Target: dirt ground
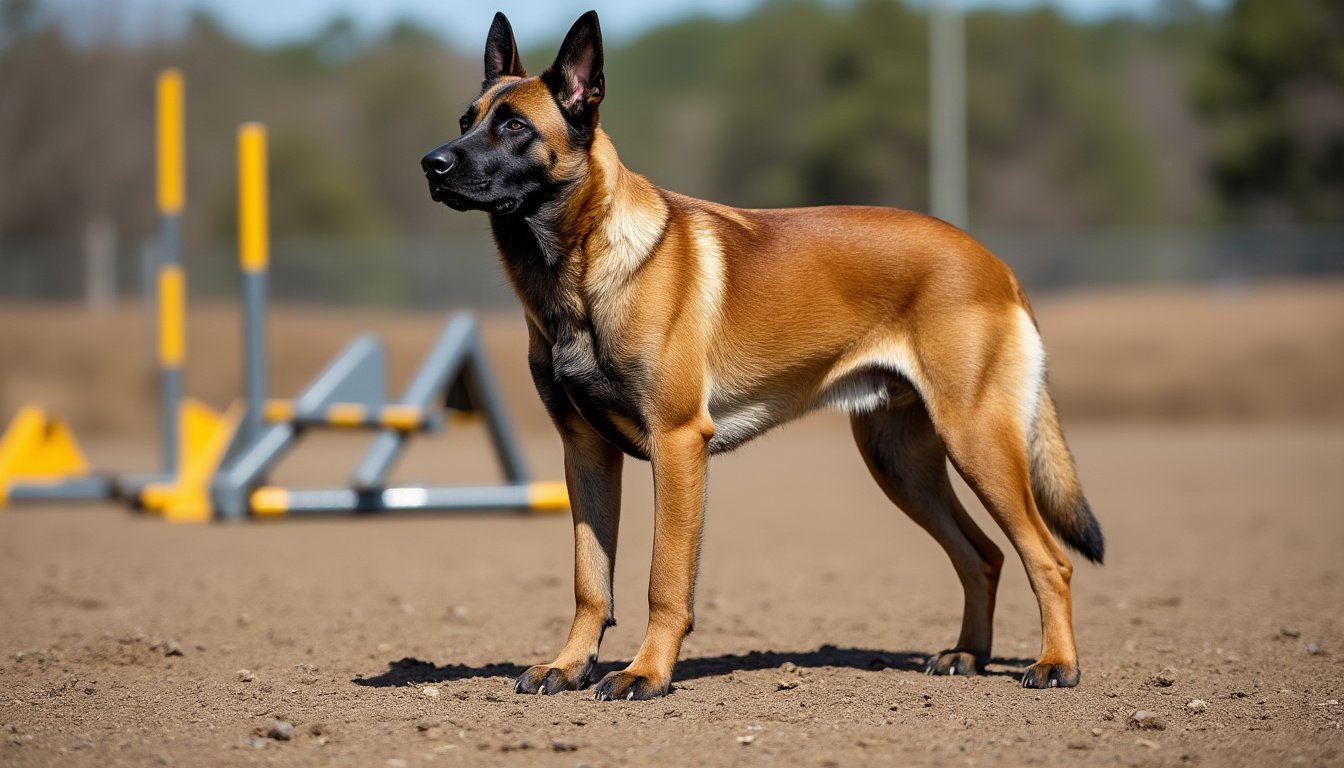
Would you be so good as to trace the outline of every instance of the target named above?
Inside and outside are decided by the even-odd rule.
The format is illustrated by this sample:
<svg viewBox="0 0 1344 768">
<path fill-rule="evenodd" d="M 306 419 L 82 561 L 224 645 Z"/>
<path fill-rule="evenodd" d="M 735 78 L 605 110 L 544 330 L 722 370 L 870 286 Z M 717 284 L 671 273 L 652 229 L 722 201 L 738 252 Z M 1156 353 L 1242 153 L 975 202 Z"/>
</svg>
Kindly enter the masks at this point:
<svg viewBox="0 0 1344 768">
<path fill-rule="evenodd" d="M 594 702 L 589 691 L 527 698 L 512 693 L 511 677 L 559 650 L 571 616 L 571 535 L 567 516 L 476 516 L 172 526 L 107 505 L 27 507 L 0 512 L 0 765 L 550 766 L 739 765 L 1344 765 L 1344 427 L 1329 383 L 1341 367 L 1339 327 L 1319 288 L 1265 295 L 1145 298 L 1073 298 L 1039 306 L 1066 411 L 1066 426 L 1086 490 L 1108 537 L 1108 563 L 1100 568 L 1080 563 L 1074 576 L 1075 620 L 1084 680 L 1076 690 L 1022 690 L 1015 676 L 1039 649 L 1039 617 L 1020 565 L 1011 554 L 1000 586 L 994 664 L 981 678 L 931 678 L 919 672 L 926 655 L 954 641 L 961 611 L 960 587 L 943 552 L 888 502 L 868 477 L 840 416 L 819 414 L 715 461 L 695 633 L 687 639 L 670 696 L 650 702 Z M 645 628 L 652 492 L 647 465 L 628 459 L 616 594 L 618 621 L 603 647 L 604 671 L 631 659 Z M 483 437 L 472 428 L 427 440 L 406 457 L 398 477 L 477 482 L 493 473 Z M 513 335 L 489 331 L 536 475 L 559 478 L 558 446 L 508 365 Z M 328 483 L 359 456 L 359 442 L 327 437 L 305 445 L 279 470 L 279 483 Z M 119 435 L 93 428 L 86 447 L 98 465 L 129 469 L 153 465 L 156 447 L 146 430 Z M 7 392 L 69 388 L 69 370 L 30 350 L 26 367 L 0 372 Z M 1076 357 L 1132 377 L 1114 399 L 1089 406 L 1083 378 L 1105 379 Z M 12 318 L 33 308 L 0 308 L 0 351 L 17 349 Z M 1243 302 L 1284 307 L 1285 317 L 1247 316 Z M 1139 729 L 1129 719 L 1139 709 L 1156 713 L 1162 729 Z M 1009 549 L 979 505 L 960 487 L 975 518 Z M 1153 338 L 1124 334 L 1110 327 L 1126 316 Z M 288 741 L 267 736 L 277 720 L 294 726 Z M 1268 359 L 1290 367 L 1290 373 L 1251 370 Z M 1131 372 L 1153 359 L 1147 378 Z"/>
</svg>

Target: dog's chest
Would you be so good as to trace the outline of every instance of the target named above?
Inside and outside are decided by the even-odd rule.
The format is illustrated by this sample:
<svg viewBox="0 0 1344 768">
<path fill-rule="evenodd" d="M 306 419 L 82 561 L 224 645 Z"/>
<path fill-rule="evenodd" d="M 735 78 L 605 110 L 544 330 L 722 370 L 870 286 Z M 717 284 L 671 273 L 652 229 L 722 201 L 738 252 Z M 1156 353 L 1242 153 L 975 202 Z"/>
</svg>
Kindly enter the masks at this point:
<svg viewBox="0 0 1344 768">
<path fill-rule="evenodd" d="M 618 361 L 601 349 L 591 331 L 573 330 L 562 334 L 551 349 L 554 376 L 580 415 L 597 431 L 628 454 L 643 459 L 647 458 L 648 432 L 643 415 L 643 398 L 648 388 L 641 368 L 637 364 Z"/>
</svg>

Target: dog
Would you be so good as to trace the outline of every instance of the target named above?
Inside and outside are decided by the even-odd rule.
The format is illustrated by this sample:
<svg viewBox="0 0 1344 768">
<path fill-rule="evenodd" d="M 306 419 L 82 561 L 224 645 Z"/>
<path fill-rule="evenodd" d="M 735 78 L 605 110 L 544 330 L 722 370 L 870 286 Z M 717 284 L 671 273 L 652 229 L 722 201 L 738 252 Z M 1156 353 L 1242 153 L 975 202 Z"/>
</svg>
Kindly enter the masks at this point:
<svg viewBox="0 0 1344 768">
<path fill-rule="evenodd" d="M 535 77 L 524 71 L 509 21 L 497 13 L 486 41 L 482 90 L 460 119 L 461 136 L 427 153 L 420 162 L 432 199 L 458 211 L 486 210 L 505 272 L 526 313 L 531 376 L 562 441 L 574 526 L 576 611 L 567 640 L 555 660 L 529 668 L 514 683 L 518 694 L 552 694 L 591 686 L 603 632 L 614 623 L 612 591 L 624 455 L 651 462 L 656 492 L 647 635 L 629 665 L 596 681 L 595 699 L 647 699 L 667 694 L 683 639 L 694 627 L 694 597 L 706 504 L 706 471 L 709 455 L 725 452 L 815 408 L 847 411 L 860 454 L 885 495 L 944 547 L 965 590 L 964 616 L 957 644 L 928 658 L 928 674 L 976 675 L 990 658 L 993 612 L 1003 553 L 970 518 L 953 492 L 947 468 L 949 458 L 1018 551 L 1040 606 L 1042 654 L 1021 676 L 1025 688 L 1074 687 L 1080 679 L 1071 615 L 1071 562 L 1052 534 L 1090 561 L 1103 562 L 1104 537 L 1083 493 L 1046 382 L 1044 347 L 1028 300 L 1011 270 L 963 231 L 934 218 L 898 209 L 859 206 L 746 211 L 665 191 L 623 166 L 598 117 L 606 89 L 598 14 L 590 10 L 573 24 L 551 66 Z"/>
</svg>

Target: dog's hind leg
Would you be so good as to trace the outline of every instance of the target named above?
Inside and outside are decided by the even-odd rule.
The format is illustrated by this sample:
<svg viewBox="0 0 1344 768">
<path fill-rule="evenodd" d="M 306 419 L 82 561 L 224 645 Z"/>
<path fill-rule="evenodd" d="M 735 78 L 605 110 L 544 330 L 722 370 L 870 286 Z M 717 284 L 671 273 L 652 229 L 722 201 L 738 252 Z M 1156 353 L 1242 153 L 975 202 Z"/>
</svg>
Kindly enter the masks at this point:
<svg viewBox="0 0 1344 768">
<path fill-rule="evenodd" d="M 565 452 L 565 469 L 573 516 L 575 545 L 575 587 L 576 611 L 567 641 L 555 660 L 547 664 L 533 666 L 516 679 L 515 689 L 518 693 L 550 694 L 586 687 L 593 674 L 600 642 L 606 628 L 614 624 L 612 587 L 620 509 L 621 479 L 623 456 L 620 451 L 603 439 L 574 413 L 560 419 Z"/>
<path fill-rule="evenodd" d="M 964 612 L 960 634 L 956 646 L 931 656 L 925 668 L 929 674 L 976 674 L 990 658 L 996 592 L 1003 558 L 1002 552 L 971 519 L 955 495 L 948 476 L 946 448 L 932 424 L 922 402 L 918 402 L 852 415 L 851 422 L 856 442 L 873 477 L 889 498 L 941 545 L 950 558 L 964 589 Z"/>
<path fill-rule="evenodd" d="M 1022 681 L 1024 688 L 1073 687 L 1080 679 L 1072 621 L 1071 588 L 1072 563 L 1048 530 L 1033 497 L 1025 436 L 1013 417 L 986 405 L 971 410 L 972 416 L 959 419 L 946 414 L 938 422 L 954 464 L 1010 540 L 1023 562 L 1030 585 L 1038 600 L 1042 625 L 1042 649 L 1040 659 L 1025 671 Z"/>
</svg>

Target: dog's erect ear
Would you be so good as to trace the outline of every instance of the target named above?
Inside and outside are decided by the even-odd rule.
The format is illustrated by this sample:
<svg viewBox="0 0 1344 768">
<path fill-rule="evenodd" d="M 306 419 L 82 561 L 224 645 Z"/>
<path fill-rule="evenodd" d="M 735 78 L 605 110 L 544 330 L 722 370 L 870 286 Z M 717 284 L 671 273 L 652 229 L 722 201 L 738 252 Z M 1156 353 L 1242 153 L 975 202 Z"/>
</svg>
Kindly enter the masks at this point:
<svg viewBox="0 0 1344 768">
<path fill-rule="evenodd" d="M 484 58 L 484 77 L 483 86 L 487 86 L 502 76 L 510 76 L 525 77 L 526 73 L 518 56 L 517 47 L 511 26 L 504 14 L 496 12 L 486 42 Z"/>
<path fill-rule="evenodd" d="M 579 17 L 566 36 L 555 61 L 541 77 L 555 96 L 561 107 L 571 119 L 586 120 L 591 118 L 604 96 L 603 54 L 600 27 L 596 11 L 590 11 Z"/>
</svg>

